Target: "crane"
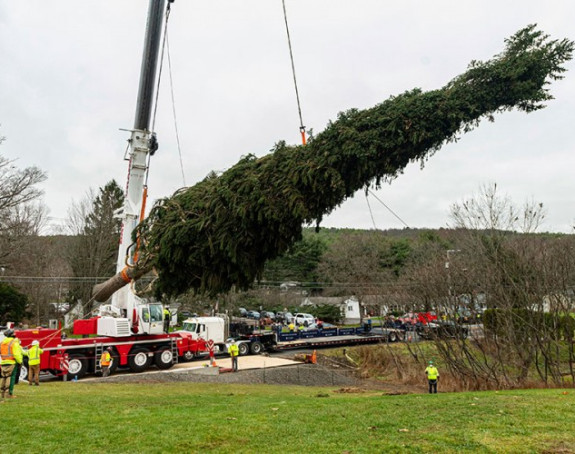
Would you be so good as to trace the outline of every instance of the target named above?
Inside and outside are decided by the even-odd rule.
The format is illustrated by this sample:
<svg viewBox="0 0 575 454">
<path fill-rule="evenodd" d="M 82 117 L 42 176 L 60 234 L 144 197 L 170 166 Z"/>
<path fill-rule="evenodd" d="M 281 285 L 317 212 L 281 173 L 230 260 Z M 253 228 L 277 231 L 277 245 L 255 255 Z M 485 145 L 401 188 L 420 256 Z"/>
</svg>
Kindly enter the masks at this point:
<svg viewBox="0 0 575 454">
<path fill-rule="evenodd" d="M 132 232 L 144 217 L 147 192 L 147 178 L 150 157 L 154 154 L 158 147 L 155 133 L 150 130 L 161 39 L 164 26 L 167 19 L 170 5 L 175 0 L 149 0 L 147 23 L 141 67 L 135 119 L 125 159 L 128 160 L 128 173 L 123 207 L 118 214 L 122 221 L 121 235 L 118 248 L 117 269 L 118 275 L 130 282 L 130 271 L 138 260 L 138 242 L 132 241 Z M 137 334 L 163 334 L 163 309 L 161 303 L 143 299 L 137 296 L 131 286 L 125 285 L 112 295 L 111 303 L 99 307 L 98 335 L 119 337 Z"/>
</svg>

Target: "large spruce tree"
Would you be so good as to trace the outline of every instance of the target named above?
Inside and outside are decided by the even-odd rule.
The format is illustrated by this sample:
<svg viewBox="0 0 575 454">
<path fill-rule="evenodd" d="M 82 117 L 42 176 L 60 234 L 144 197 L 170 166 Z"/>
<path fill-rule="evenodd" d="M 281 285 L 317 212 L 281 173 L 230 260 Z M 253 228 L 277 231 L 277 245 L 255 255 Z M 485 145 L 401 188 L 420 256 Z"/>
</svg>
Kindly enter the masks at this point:
<svg viewBox="0 0 575 454">
<path fill-rule="evenodd" d="M 343 113 L 306 146 L 289 146 L 282 142 L 277 144 L 273 153 L 261 158 L 249 155 L 220 175 L 214 173 L 199 183 L 157 203 L 147 220 L 136 229 L 144 248 L 137 267 L 128 271 L 133 279 L 154 268 L 158 275 L 154 288 L 158 294 L 175 295 L 190 289 L 213 294 L 231 289 L 248 287 L 261 275 L 265 262 L 283 253 L 302 236 L 302 225 L 321 222 L 322 218 L 361 188 L 393 179 L 412 161 L 425 161 L 445 144 L 476 127 L 482 119 L 492 120 L 494 114 L 515 109 L 531 112 L 544 107 L 544 102 L 552 99 L 547 87 L 551 80 L 560 79 L 565 70 L 562 65 L 572 57 L 573 42 L 566 40 L 556 41 L 530 25 L 506 40 L 505 51 L 486 62 L 473 61 L 468 70 L 440 89 L 424 92 L 419 89 L 409 91 L 363 111 L 353 109 Z M 125 282 L 118 275 L 96 289 L 99 300 L 105 299 Z"/>
</svg>

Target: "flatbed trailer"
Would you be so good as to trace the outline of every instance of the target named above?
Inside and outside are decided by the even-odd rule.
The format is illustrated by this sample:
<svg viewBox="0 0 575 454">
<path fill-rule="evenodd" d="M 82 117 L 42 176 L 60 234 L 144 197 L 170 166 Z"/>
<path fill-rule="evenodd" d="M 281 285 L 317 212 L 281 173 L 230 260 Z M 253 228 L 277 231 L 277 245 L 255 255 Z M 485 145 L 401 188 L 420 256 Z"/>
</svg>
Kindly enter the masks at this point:
<svg viewBox="0 0 575 454">
<path fill-rule="evenodd" d="M 404 332 L 398 329 L 384 328 L 377 328 L 367 331 L 363 328 L 328 328 L 330 329 L 304 331 L 291 333 L 276 333 L 277 341 L 274 350 L 283 350 L 307 348 L 318 348 L 345 345 L 349 346 L 385 342 L 396 342 L 404 339 Z"/>
<path fill-rule="evenodd" d="M 320 329 L 309 329 L 292 332 L 283 332 L 283 327 L 279 326 L 275 327 L 270 330 L 260 328 L 258 323 L 254 320 L 239 318 L 230 319 L 224 315 L 208 317 L 193 317 L 184 321 L 184 330 L 196 339 L 211 343 L 214 353 L 227 353 L 232 338 L 238 347 L 240 356 L 283 350 L 303 348 L 316 348 L 340 345 L 356 345 L 383 342 L 396 342 L 404 339 L 404 331 L 399 329 L 379 327 L 366 327 L 348 328 L 332 327 Z"/>
</svg>

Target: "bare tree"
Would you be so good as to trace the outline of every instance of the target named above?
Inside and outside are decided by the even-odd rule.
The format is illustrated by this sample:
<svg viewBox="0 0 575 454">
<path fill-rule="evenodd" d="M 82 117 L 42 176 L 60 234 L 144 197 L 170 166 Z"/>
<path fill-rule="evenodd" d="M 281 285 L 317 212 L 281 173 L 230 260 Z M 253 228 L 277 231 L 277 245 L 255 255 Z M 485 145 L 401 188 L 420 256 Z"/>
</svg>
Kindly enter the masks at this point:
<svg viewBox="0 0 575 454">
<path fill-rule="evenodd" d="M 452 218 L 459 229 L 453 232 L 454 249 L 436 254 L 435 258 L 414 269 L 412 277 L 418 283 L 420 292 L 436 300 L 436 307 L 439 312 L 445 308 L 448 314 L 454 316 L 464 310 L 475 309 L 478 295 L 485 295 L 489 308 L 484 317 L 484 337 L 469 340 L 459 336 L 454 339 L 438 338 L 436 342 L 439 350 L 453 373 L 459 377 L 465 387 L 477 388 L 522 386 L 534 380 L 561 385 L 566 373 L 573 381 L 573 324 L 569 312 L 573 306 L 573 284 L 575 280 L 575 268 L 571 257 L 575 242 L 570 236 L 533 233 L 543 218 L 542 204 L 528 202 L 520 210 L 506 197 L 499 197 L 493 184 L 476 198 L 453 206 Z M 447 267 L 441 267 L 447 255 Z"/>
<path fill-rule="evenodd" d="M 37 234 L 45 219 L 46 208 L 36 200 L 42 195 L 42 191 L 36 186 L 47 178 L 45 173 L 35 167 L 19 169 L 15 166 L 13 160 L 9 160 L 0 155 L 0 263 L 6 267 L 13 267 L 15 262 L 17 262 L 22 240 L 31 235 Z"/>
<path fill-rule="evenodd" d="M 508 196 L 500 196 L 497 191 L 497 183 L 481 186 L 478 194 L 471 198 L 460 203 L 456 203 L 451 206 L 450 215 L 452 222 L 451 227 L 475 230 L 518 231 L 524 233 L 534 232 L 539 228 L 545 217 L 545 211 L 542 203 L 538 203 L 526 201 L 522 208 L 517 208 Z"/>
<path fill-rule="evenodd" d="M 75 277 L 80 278 L 70 288 L 70 300 L 74 302 L 79 301 L 85 303 L 90 300 L 92 286 L 97 282 L 97 278 L 109 275 L 115 272 L 118 247 L 118 242 L 120 235 L 121 221 L 113 215 L 123 204 L 123 191 L 113 179 L 96 193 L 90 189 L 81 201 L 73 203 L 68 212 L 68 229 L 74 236 L 75 240 L 68 252 L 69 262 Z"/>
</svg>

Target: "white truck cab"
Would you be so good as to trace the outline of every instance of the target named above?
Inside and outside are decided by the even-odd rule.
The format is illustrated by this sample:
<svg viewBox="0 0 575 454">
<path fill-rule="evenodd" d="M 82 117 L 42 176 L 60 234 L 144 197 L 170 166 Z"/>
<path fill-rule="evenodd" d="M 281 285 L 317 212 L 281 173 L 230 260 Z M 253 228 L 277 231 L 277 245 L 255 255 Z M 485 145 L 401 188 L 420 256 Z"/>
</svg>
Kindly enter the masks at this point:
<svg viewBox="0 0 575 454">
<path fill-rule="evenodd" d="M 227 337 L 227 324 L 223 317 L 193 317 L 183 321 L 183 330 L 191 333 L 194 340 L 202 339 L 207 340 L 212 340 L 217 345 L 222 345 L 226 343 Z"/>
</svg>

